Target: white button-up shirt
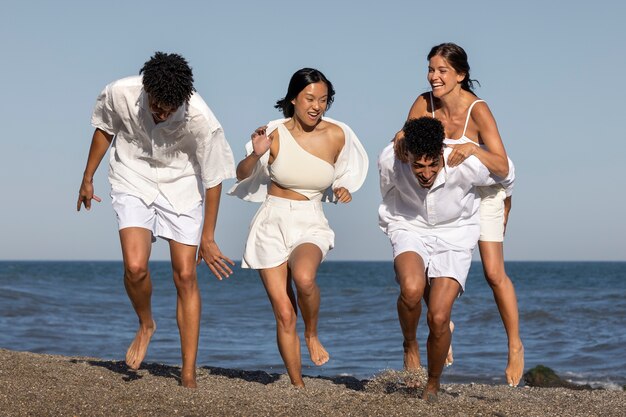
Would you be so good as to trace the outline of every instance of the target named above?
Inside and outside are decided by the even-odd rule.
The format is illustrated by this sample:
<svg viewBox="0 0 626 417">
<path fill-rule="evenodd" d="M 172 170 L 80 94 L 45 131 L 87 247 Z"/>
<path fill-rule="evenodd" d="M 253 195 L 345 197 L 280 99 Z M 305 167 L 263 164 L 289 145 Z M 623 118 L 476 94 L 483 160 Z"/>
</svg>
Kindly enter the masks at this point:
<svg viewBox="0 0 626 417">
<path fill-rule="evenodd" d="M 379 207 L 379 224 L 384 233 L 389 234 L 396 230 L 408 230 L 424 236 L 434 236 L 443 240 L 450 245 L 464 249 L 472 249 L 476 246 L 480 233 L 479 217 L 478 212 L 480 200 L 475 191 L 475 187 L 502 183 L 505 188 L 513 187 L 514 170 L 510 170 L 506 179 L 500 179 L 491 175 L 485 166 L 474 156 L 470 156 L 461 164 L 455 167 L 447 167 L 447 160 L 452 149 L 444 148 L 444 164 L 430 189 L 421 187 L 411 168 L 410 164 L 401 162 L 395 158 L 393 142 L 382 151 L 378 161 L 380 177 L 380 188 L 383 200 Z"/>
<path fill-rule="evenodd" d="M 219 122 L 201 97 L 196 93 L 164 121 L 158 124 L 154 122 L 148 103 L 148 96 L 143 89 L 142 76 L 133 76 L 116 81 L 106 86 L 97 99 L 91 120 L 93 126 L 115 136 L 110 149 L 109 168 L 109 180 L 114 191 L 123 192 L 139 197 L 147 204 L 153 203 L 158 194 L 162 193 L 179 214 L 187 211 L 203 200 L 206 189 L 219 185 L 223 180 L 235 177 L 235 168 L 233 155 Z"/>
</svg>

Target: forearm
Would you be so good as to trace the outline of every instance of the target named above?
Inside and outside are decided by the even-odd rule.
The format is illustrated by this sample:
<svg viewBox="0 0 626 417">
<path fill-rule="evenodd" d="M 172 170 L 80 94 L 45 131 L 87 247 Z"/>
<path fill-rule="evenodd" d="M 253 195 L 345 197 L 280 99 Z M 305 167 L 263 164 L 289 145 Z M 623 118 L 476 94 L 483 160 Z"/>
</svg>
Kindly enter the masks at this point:
<svg viewBox="0 0 626 417">
<path fill-rule="evenodd" d="M 499 155 L 491 152 L 477 145 L 475 151 L 474 149 L 474 154 L 489 171 L 490 173 L 499 177 L 503 178 L 507 176 L 509 172 L 509 168 L 508 159 L 506 155 Z"/>
<path fill-rule="evenodd" d="M 204 220 L 203 221 L 202 240 L 204 242 L 215 241 L 215 231 L 221 195 L 222 185 L 220 184 L 206 190 L 205 195 Z"/>
<path fill-rule="evenodd" d="M 84 169 L 83 180 L 91 182 L 97 169 L 109 147 L 113 137 L 109 134 L 99 129 L 95 129 L 92 139 L 85 171 Z"/>
<path fill-rule="evenodd" d="M 259 160 L 261 156 L 257 156 L 253 151 L 252 153 L 242 160 L 238 165 L 236 171 L 237 180 L 240 181 L 249 177 L 252 173 L 256 164 Z"/>
</svg>

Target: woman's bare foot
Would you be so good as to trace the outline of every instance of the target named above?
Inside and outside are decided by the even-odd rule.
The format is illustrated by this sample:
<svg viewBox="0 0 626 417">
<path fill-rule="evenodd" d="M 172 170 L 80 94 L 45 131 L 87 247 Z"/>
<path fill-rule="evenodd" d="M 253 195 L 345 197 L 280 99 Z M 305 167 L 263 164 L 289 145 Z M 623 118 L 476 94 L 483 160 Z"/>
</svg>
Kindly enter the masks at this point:
<svg viewBox="0 0 626 417">
<path fill-rule="evenodd" d="M 125 361 L 129 369 L 138 370 L 145 356 L 152 336 L 156 330 L 156 324 L 153 319 L 151 326 L 140 326 L 133 341 L 130 345 L 126 353 Z"/>
<path fill-rule="evenodd" d="M 328 361 L 330 357 L 328 353 L 324 348 L 317 336 L 310 336 L 312 337 L 305 336 L 307 346 L 310 356 L 311 360 L 315 365 L 320 366 L 324 364 Z"/>
<path fill-rule="evenodd" d="M 445 362 L 445 366 L 450 366 L 453 364 L 454 360 L 453 355 L 452 344 L 451 342 L 449 349 Z M 454 324 L 451 320 L 450 322 L 450 328 L 451 334 L 454 330 L 455 325 Z"/>
<path fill-rule="evenodd" d="M 505 370 L 505 376 L 508 384 L 513 387 L 518 385 L 522 377 L 524 369 L 524 350 L 523 345 L 520 345 L 520 348 L 516 349 L 512 348 L 509 348 L 508 357 L 508 361 L 507 366 Z"/>
</svg>

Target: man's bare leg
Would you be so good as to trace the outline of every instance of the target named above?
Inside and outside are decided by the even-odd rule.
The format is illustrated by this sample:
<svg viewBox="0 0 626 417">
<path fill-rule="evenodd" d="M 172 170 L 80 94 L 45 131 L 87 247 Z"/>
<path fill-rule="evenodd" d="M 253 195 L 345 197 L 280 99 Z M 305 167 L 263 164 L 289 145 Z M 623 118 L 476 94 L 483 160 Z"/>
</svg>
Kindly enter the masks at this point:
<svg viewBox="0 0 626 417">
<path fill-rule="evenodd" d="M 129 227 L 119 231 L 124 263 L 124 284 L 129 298 L 139 320 L 139 327 L 136 334 L 127 351 L 125 360 L 128 367 L 135 370 L 139 368 L 146 354 L 149 343 L 156 328 L 156 324 L 153 319 L 151 309 L 151 302 L 152 286 L 148 266 L 148 262 L 151 250 L 151 243 L 152 235 L 150 230 L 136 227 Z"/>
<path fill-rule="evenodd" d="M 451 278 L 436 278 L 431 279 L 429 299 L 429 305 L 427 317 L 429 328 L 429 334 L 427 344 L 428 368 L 428 380 L 423 392 L 422 398 L 430 402 L 437 400 L 438 391 L 440 387 L 440 379 L 451 340 L 450 319 L 453 304 L 457 296 L 460 289 L 460 284 L 455 280 Z"/>
<path fill-rule="evenodd" d="M 196 255 L 197 247 L 183 244 L 170 240 L 170 251 L 172 263 L 174 281 L 177 291 L 177 322 L 179 329 L 181 344 L 182 360 L 181 381 L 182 387 L 197 388 L 196 375 L 196 366 L 201 314 L 201 298 L 197 280 L 196 263 Z"/>
<path fill-rule="evenodd" d="M 311 360 L 315 365 L 320 366 L 324 364 L 329 360 L 330 356 L 321 343 L 318 336 L 318 321 L 320 305 L 320 290 L 316 283 L 316 276 L 317 270 L 322 260 L 322 254 L 320 249 L 316 245 L 309 243 L 304 243 L 293 250 L 289 260 L 289 266 L 293 280 L 297 290 L 297 301 L 300 308 L 305 326 L 305 339 Z"/>
<path fill-rule="evenodd" d="M 296 330 L 297 312 L 297 306 L 288 274 L 287 263 L 284 263 L 278 267 L 258 270 L 272 306 L 277 325 L 276 331 L 278 348 L 293 386 L 300 388 L 304 388 L 304 383 L 301 371 L 301 356 L 300 341 Z"/>
<path fill-rule="evenodd" d="M 517 386 L 522 378 L 524 367 L 524 350 L 519 331 L 519 317 L 517 300 L 513 283 L 505 272 L 503 253 L 503 242 L 485 242 L 479 241 L 479 246 L 485 277 L 492 290 L 508 339 L 508 360 L 505 375 L 507 383 L 512 386 Z"/>
<path fill-rule="evenodd" d="M 404 353 L 403 364 L 406 371 L 416 371 L 420 369 L 421 365 L 421 360 L 419 350 L 419 345 L 416 338 L 418 325 L 421 314 L 421 300 L 423 296 L 426 285 L 425 268 L 422 258 L 415 252 L 404 252 L 394 258 L 394 267 L 397 280 L 400 286 L 400 294 L 397 301 L 397 306 L 398 316 L 403 336 L 403 349 Z M 419 387 L 419 381 L 411 379 L 406 381 L 407 386 L 412 387 Z"/>
</svg>

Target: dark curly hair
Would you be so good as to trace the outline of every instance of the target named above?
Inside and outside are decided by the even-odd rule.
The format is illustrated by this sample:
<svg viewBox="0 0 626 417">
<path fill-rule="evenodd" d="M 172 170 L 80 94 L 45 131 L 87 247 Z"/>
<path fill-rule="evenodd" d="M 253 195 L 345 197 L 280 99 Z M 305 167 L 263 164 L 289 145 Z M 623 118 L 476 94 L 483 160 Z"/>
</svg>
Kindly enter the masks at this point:
<svg viewBox="0 0 626 417">
<path fill-rule="evenodd" d="M 415 119 L 411 119 L 406 122 L 403 128 L 405 145 L 407 151 L 412 154 L 415 159 L 420 159 L 424 157 L 428 159 L 435 159 L 440 155 L 444 145 L 445 132 L 442 123 L 437 119 L 426 116 Z"/>
<path fill-rule="evenodd" d="M 171 53 L 155 52 L 154 56 L 144 64 L 139 73 L 143 75 L 143 85 L 144 89 L 155 101 L 161 105 L 171 106 L 177 108 L 189 100 L 195 90 L 193 86 L 193 75 L 192 70 L 185 59 L 179 54 Z"/>
<path fill-rule="evenodd" d="M 330 108 L 334 98 L 335 91 L 332 84 L 324 75 L 321 71 L 310 68 L 302 68 L 294 73 L 291 78 L 286 96 L 283 98 L 277 101 L 274 107 L 282 111 L 284 116 L 288 118 L 294 116 L 294 106 L 291 102 L 304 88 L 310 84 L 320 82 L 324 82 L 327 86 L 328 91 L 327 104 L 327 110 Z"/>
<path fill-rule="evenodd" d="M 458 74 L 466 74 L 461 84 L 462 89 L 463 89 L 474 94 L 474 83 L 481 84 L 476 80 L 470 79 L 470 66 L 468 61 L 468 57 L 464 49 L 460 46 L 454 43 L 443 43 L 432 47 L 432 48 L 427 57 L 427 61 L 438 55 L 444 58 Z"/>
</svg>

